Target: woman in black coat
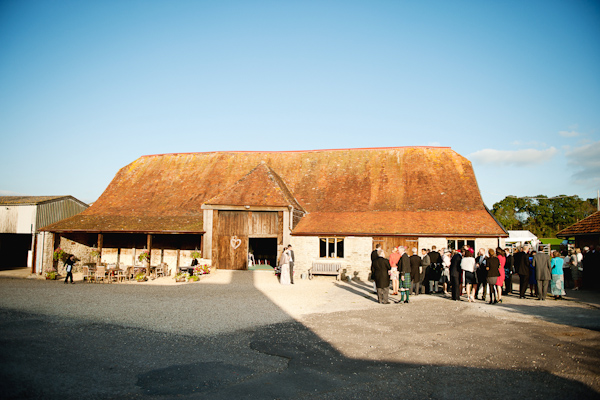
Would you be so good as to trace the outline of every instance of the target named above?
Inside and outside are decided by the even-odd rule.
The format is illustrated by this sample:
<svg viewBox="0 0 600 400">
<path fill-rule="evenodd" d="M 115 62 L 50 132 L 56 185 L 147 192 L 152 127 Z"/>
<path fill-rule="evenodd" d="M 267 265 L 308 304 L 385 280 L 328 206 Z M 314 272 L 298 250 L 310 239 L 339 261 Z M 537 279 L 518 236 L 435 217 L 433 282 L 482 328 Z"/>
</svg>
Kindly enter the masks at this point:
<svg viewBox="0 0 600 400">
<path fill-rule="evenodd" d="M 496 292 L 497 288 L 496 284 L 497 280 L 500 275 L 500 270 L 499 272 L 500 264 L 500 260 L 496 257 L 496 253 L 494 249 L 489 249 L 488 253 L 489 255 L 486 265 L 488 280 L 488 284 L 490 295 L 490 300 L 489 304 L 497 303 L 499 297 Z"/>
</svg>

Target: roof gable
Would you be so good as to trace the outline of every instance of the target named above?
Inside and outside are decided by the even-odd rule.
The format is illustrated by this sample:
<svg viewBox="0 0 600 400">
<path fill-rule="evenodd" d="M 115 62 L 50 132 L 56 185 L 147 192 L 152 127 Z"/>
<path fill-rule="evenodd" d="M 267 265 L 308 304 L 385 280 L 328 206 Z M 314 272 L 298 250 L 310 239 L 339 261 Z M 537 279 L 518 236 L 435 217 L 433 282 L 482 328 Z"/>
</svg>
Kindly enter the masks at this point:
<svg viewBox="0 0 600 400">
<path fill-rule="evenodd" d="M 279 206 L 286 207 L 291 205 L 296 209 L 302 209 L 283 180 L 267 165 L 263 161 L 257 166 L 248 173 L 248 174 L 216 196 L 206 201 L 205 204 L 210 205 L 238 205 L 261 206 Z"/>
</svg>

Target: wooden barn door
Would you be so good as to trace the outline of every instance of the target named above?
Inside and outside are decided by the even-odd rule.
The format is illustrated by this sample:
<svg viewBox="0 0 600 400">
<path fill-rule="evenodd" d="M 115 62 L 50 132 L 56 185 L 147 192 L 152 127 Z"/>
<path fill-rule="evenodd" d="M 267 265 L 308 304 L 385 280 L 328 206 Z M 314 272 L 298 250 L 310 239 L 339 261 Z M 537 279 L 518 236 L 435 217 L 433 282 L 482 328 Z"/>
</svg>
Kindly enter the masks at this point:
<svg viewBox="0 0 600 400">
<path fill-rule="evenodd" d="M 221 269 L 247 269 L 248 237 L 248 212 L 242 211 L 219 211 L 218 214 L 216 232 L 217 267 Z"/>
<path fill-rule="evenodd" d="M 385 237 L 373 237 L 373 250 L 377 244 L 381 244 L 383 249 L 385 253 L 385 257 L 388 259 L 394 247 L 403 246 L 406 248 L 408 255 L 412 255 L 412 247 L 417 248 L 417 253 L 419 253 L 418 244 L 418 237 L 408 237 L 389 236 Z"/>
</svg>

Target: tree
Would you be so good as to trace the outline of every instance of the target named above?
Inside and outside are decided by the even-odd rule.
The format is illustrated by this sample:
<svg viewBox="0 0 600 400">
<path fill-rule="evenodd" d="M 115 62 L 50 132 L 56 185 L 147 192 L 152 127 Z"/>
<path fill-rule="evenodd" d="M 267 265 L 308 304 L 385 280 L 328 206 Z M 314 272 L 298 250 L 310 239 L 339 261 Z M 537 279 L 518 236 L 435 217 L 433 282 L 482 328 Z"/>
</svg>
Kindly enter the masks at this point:
<svg viewBox="0 0 600 400">
<path fill-rule="evenodd" d="M 501 201 L 493 205 L 492 212 L 501 224 L 508 230 L 519 230 L 524 229 L 530 231 L 539 237 L 554 237 L 558 231 L 594 213 L 597 209 L 597 199 L 591 199 L 584 200 L 576 196 L 570 196 L 562 195 L 550 198 L 544 195 L 534 197 L 518 198 L 514 196 L 507 196 Z"/>
</svg>

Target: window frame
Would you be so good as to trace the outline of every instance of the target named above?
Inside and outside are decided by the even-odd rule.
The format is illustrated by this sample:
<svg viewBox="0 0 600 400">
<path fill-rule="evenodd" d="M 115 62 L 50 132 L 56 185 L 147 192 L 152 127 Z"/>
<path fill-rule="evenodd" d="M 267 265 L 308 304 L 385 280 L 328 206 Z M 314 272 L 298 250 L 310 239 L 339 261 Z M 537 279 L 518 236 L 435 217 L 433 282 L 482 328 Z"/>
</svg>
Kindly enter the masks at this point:
<svg viewBox="0 0 600 400">
<path fill-rule="evenodd" d="M 345 240 L 345 237 L 333 236 L 319 236 L 319 259 L 345 259 L 345 248 L 344 244 Z M 330 242 L 334 246 L 334 255 L 335 256 L 331 257 L 329 251 Z M 321 247 L 322 241 L 325 241 L 325 257 L 322 256 Z M 342 257 L 338 256 L 338 248 L 341 247 Z M 333 244 L 330 240 L 334 240 Z"/>
</svg>

